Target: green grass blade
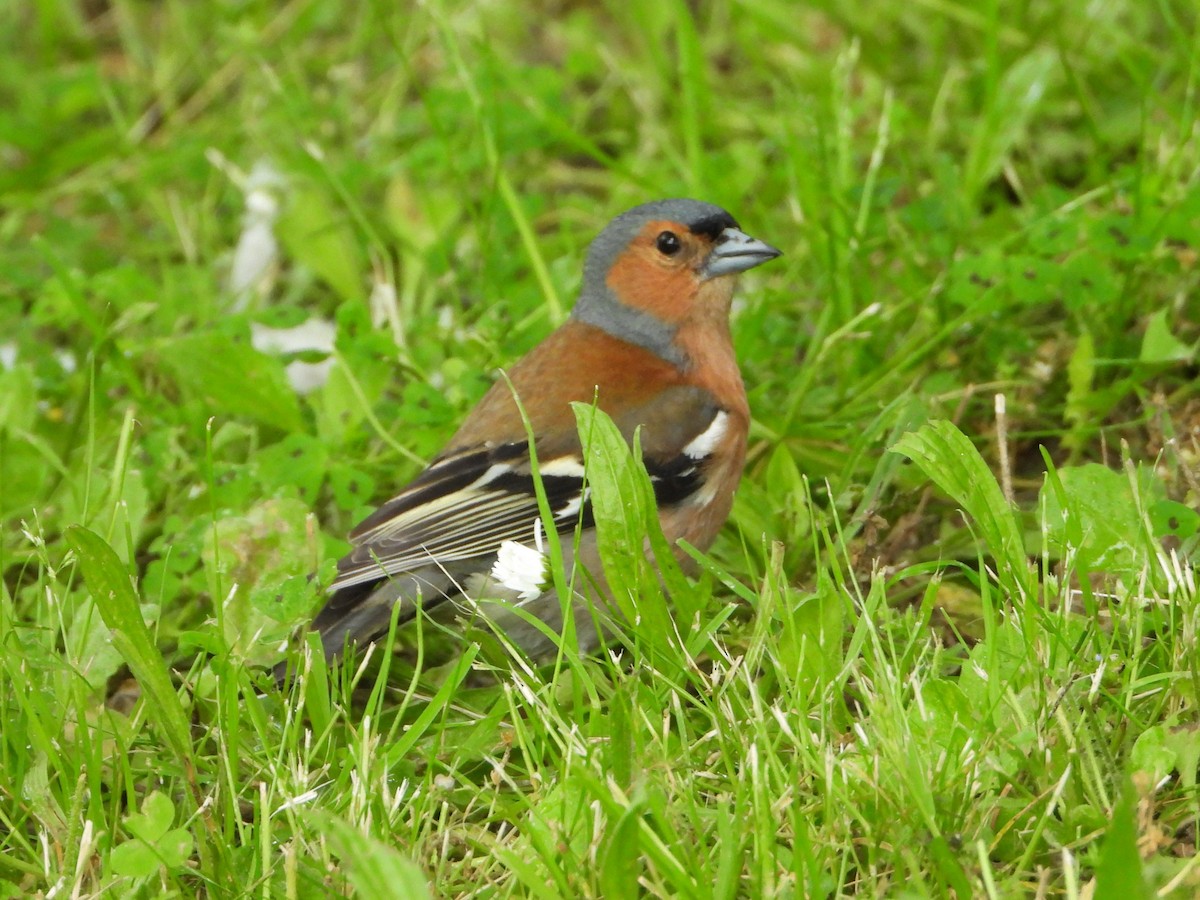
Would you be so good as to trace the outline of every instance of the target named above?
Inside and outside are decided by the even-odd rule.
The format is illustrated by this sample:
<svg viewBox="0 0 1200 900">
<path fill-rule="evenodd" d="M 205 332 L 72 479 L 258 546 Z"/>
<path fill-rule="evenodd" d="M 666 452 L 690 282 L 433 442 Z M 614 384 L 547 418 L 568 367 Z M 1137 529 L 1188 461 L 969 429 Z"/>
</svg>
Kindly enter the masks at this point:
<svg viewBox="0 0 1200 900">
<path fill-rule="evenodd" d="M 891 449 L 913 461 L 924 474 L 955 501 L 976 524 L 997 561 L 1001 583 L 1014 592 L 1014 598 L 1023 598 L 1030 593 L 1030 569 L 1025 557 L 1024 543 L 1019 523 L 1013 510 L 1005 500 L 996 478 L 970 440 L 951 422 L 938 419 L 902 436 Z"/>
<path fill-rule="evenodd" d="M 316 823 L 337 856 L 341 859 L 347 879 L 361 897 L 393 897 L 421 900 L 432 897 L 424 874 L 418 866 L 399 852 L 396 848 L 368 835 L 336 816 L 315 811 L 308 816 Z"/>
<path fill-rule="evenodd" d="M 172 683 L 168 668 L 143 619 L 139 602 L 128 573 L 111 547 L 97 534 L 81 526 L 72 526 L 67 530 L 66 540 L 78 559 L 81 571 L 104 621 L 112 633 L 113 642 L 130 668 L 147 700 L 147 712 L 164 739 L 182 763 L 190 767 L 193 757 L 188 716 Z"/>
</svg>

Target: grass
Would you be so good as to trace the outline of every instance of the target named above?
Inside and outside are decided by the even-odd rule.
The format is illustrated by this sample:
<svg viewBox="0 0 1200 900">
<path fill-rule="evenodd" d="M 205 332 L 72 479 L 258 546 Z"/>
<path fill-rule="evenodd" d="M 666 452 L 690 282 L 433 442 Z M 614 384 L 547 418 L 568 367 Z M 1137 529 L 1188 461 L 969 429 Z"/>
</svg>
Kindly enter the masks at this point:
<svg viewBox="0 0 1200 900">
<path fill-rule="evenodd" d="M 0 7 L 0 896 L 420 896 L 1194 896 L 1200 888 L 1197 843 L 1200 385 L 1200 20 L 1184 0 L 661 4 L 225 2 L 39 1 Z M 282 644 L 319 601 L 304 579 L 338 557 L 350 526 L 433 455 L 494 376 L 568 314 L 587 242 L 612 215 L 644 199 L 684 194 L 719 202 L 786 257 L 745 277 L 733 324 L 755 418 L 748 471 L 729 525 L 669 614 L 657 579 L 637 565 L 625 574 L 640 617 L 607 653 L 531 669 L 486 633 L 450 652 L 434 628 L 403 631 L 396 656 L 331 672 L 313 657 L 291 695 L 260 694 Z M 315 317 L 337 327 L 333 347 L 263 353 L 262 335 Z M 610 502 L 612 547 L 647 523 Z M 636 496 L 638 471 L 619 465 L 597 491 Z M 323 366 L 323 385 L 298 394 L 293 363 Z M 276 242 L 265 271 L 246 261 Z"/>
</svg>

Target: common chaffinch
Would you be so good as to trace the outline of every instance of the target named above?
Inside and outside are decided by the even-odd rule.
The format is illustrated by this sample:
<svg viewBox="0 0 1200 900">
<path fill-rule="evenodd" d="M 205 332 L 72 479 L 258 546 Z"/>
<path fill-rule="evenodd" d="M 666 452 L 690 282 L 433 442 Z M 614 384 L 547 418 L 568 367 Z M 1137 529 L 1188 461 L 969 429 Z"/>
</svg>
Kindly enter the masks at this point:
<svg viewBox="0 0 1200 900">
<path fill-rule="evenodd" d="M 313 622 L 328 657 L 336 657 L 348 642 L 366 642 L 386 632 L 395 603 L 400 623 L 415 617 L 419 602 L 430 615 L 451 618 L 479 595 L 502 600 L 490 619 L 534 659 L 554 649 L 551 640 L 521 617 L 505 611 L 505 603 L 519 606 L 560 631 L 562 606 L 553 590 L 511 584 L 502 571 L 501 545 L 532 545 L 540 521 L 525 424 L 513 393 L 518 397 L 531 425 L 540 475 L 557 530 L 565 534 L 584 527 L 574 560 L 570 541 L 563 544 L 566 565 L 579 561 L 597 579 L 601 573 L 584 479 L 585 465 L 571 402 L 597 403 L 630 442 L 640 425 L 643 460 L 653 484 L 663 533 L 673 547 L 681 539 L 704 551 L 728 516 L 744 464 L 750 411 L 730 337 L 729 314 L 737 274 L 779 256 L 781 252 L 743 232 L 728 211 L 691 199 L 670 199 L 640 205 L 615 218 L 592 243 L 587 254 L 581 294 L 568 320 L 494 383 L 443 450 L 422 473 L 352 531 L 353 548 L 338 564 L 329 599 Z M 598 635 L 582 595 L 574 599 L 577 638 L 584 651 L 598 644 Z"/>
</svg>

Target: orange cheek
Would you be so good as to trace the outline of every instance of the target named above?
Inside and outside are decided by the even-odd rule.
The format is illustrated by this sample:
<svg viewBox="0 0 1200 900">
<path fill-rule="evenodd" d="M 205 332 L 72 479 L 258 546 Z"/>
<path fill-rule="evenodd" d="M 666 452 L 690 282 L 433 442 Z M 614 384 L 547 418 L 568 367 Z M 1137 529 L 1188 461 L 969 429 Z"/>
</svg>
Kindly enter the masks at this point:
<svg viewBox="0 0 1200 900">
<path fill-rule="evenodd" d="M 646 258 L 642 253 L 636 251 L 627 254 L 612 267 L 606 280 L 607 285 L 622 303 L 651 314 L 665 322 L 675 322 L 684 318 L 692 307 L 697 287 L 693 273 L 685 267 L 668 268 Z"/>
</svg>

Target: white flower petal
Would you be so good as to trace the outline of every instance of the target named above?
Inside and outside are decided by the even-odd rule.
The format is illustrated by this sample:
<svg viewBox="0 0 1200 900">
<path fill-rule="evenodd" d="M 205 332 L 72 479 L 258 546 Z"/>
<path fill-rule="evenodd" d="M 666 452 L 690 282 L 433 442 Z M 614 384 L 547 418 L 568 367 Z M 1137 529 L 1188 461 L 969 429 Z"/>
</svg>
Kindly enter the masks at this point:
<svg viewBox="0 0 1200 900">
<path fill-rule="evenodd" d="M 336 334 L 336 325 L 331 321 L 318 318 L 310 318 L 299 325 L 289 328 L 273 328 L 252 322 L 252 344 L 258 352 L 284 354 L 311 351 L 333 353 Z"/>
<path fill-rule="evenodd" d="M 312 318 L 295 327 L 278 329 L 251 322 L 252 345 L 258 352 L 273 354 L 288 354 L 311 351 L 333 354 L 336 328 L 333 322 L 317 318 Z M 286 368 L 286 373 L 293 390 L 300 394 L 306 394 L 325 384 L 333 363 L 331 357 L 317 362 L 293 361 Z"/>
<path fill-rule="evenodd" d="M 242 230 L 235 248 L 226 288 L 234 296 L 233 311 L 242 311 L 255 293 L 265 294 L 269 286 L 268 277 L 274 269 L 279 253 L 278 243 L 274 233 L 274 226 L 281 206 L 276 195 L 284 188 L 284 179 L 270 163 L 259 161 L 240 185 L 244 193 L 244 210 Z"/>
</svg>

